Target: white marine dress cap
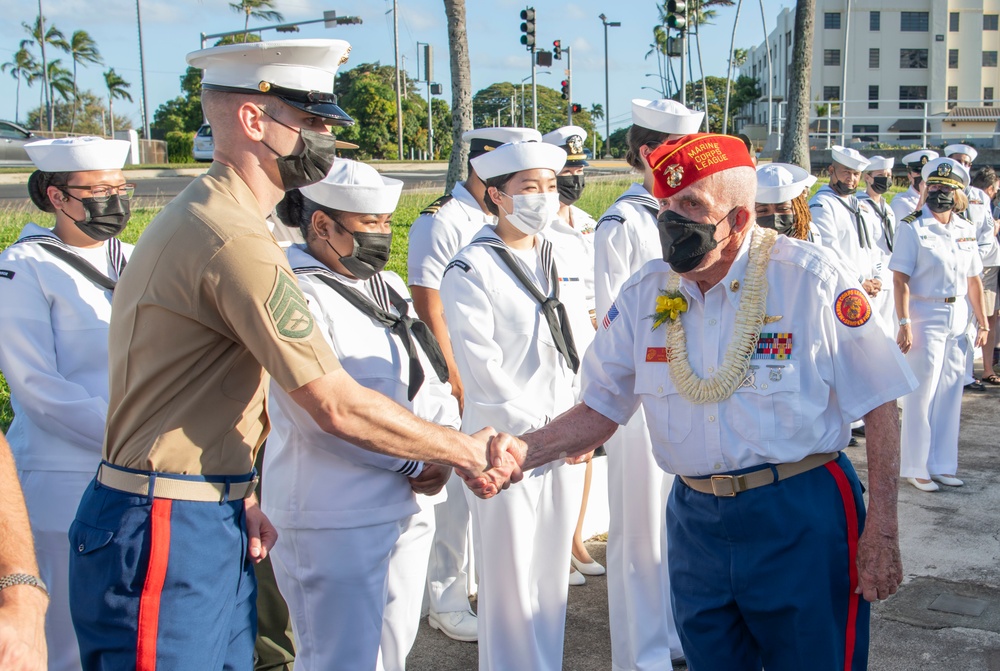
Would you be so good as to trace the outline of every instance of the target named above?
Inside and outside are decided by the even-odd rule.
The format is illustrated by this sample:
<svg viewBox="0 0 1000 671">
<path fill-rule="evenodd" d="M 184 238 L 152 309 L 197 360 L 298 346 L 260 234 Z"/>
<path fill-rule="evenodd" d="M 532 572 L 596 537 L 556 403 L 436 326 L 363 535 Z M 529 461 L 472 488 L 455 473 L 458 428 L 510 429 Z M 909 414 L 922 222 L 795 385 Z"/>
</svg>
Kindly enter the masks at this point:
<svg viewBox="0 0 1000 671">
<path fill-rule="evenodd" d="M 978 151 L 972 146 L 965 144 L 953 144 L 945 147 L 944 150 L 944 155 L 949 157 L 956 154 L 964 154 L 969 156 L 970 161 L 975 161 L 978 155 Z"/>
<path fill-rule="evenodd" d="M 37 140 L 23 145 L 29 157 L 39 171 L 46 172 L 70 172 L 104 170 L 120 170 L 124 165 L 132 144 L 125 140 L 113 140 L 90 136 L 79 137 Z"/>
<path fill-rule="evenodd" d="M 799 166 L 781 163 L 769 163 L 757 167 L 757 189 L 755 202 L 760 203 L 785 203 L 797 197 L 814 185 L 818 179 Z"/>
<path fill-rule="evenodd" d="M 550 169 L 557 174 L 563 169 L 568 156 L 563 149 L 554 145 L 537 141 L 523 141 L 504 144 L 493 151 L 485 153 L 471 160 L 473 167 L 482 180 L 532 169 Z"/>
<path fill-rule="evenodd" d="M 869 161 L 861 153 L 854 149 L 837 145 L 833 145 L 831 149 L 832 160 L 837 163 L 851 170 L 863 171 L 867 168 Z"/>
<path fill-rule="evenodd" d="M 343 212 L 367 214 L 386 214 L 394 212 L 399 200 L 403 184 L 401 180 L 384 177 L 372 167 L 364 163 L 348 159 L 338 158 L 325 178 L 319 182 L 300 188 L 301 193 L 310 200 L 326 207 Z"/>
<path fill-rule="evenodd" d="M 895 159 L 891 157 L 873 156 L 869 158 L 869 164 L 865 171 L 869 172 L 881 170 L 890 170 L 894 167 Z"/>
<path fill-rule="evenodd" d="M 641 99 L 632 99 L 632 123 L 641 127 L 674 135 L 685 135 L 697 133 L 702 124 L 704 117 L 704 112 L 689 109 L 678 102 L 670 99 L 651 100 Z"/>
</svg>

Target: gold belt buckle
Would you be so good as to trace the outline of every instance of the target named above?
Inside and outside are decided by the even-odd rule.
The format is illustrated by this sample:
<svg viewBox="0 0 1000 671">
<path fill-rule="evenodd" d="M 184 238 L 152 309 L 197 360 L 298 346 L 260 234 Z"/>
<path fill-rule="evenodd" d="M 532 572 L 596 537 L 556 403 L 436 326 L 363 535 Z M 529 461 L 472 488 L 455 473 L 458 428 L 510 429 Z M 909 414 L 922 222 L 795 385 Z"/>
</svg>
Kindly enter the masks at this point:
<svg viewBox="0 0 1000 671">
<path fill-rule="evenodd" d="M 713 493 L 716 497 L 735 497 L 737 493 L 737 483 L 736 476 L 730 475 L 712 475 L 711 482 Z M 728 483 L 728 492 L 725 486 L 723 483 Z"/>
</svg>

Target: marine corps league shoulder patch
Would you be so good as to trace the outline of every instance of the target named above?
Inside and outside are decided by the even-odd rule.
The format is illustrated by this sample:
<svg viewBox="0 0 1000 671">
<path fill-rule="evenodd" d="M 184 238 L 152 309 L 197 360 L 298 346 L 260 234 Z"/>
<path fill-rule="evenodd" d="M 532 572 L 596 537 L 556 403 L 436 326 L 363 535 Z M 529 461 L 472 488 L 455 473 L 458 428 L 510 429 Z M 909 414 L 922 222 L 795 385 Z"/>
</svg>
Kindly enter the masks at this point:
<svg viewBox="0 0 1000 671">
<path fill-rule="evenodd" d="M 294 278 L 288 275 L 283 269 L 278 268 L 276 280 L 266 304 L 267 311 L 277 334 L 284 340 L 301 340 L 310 336 L 313 330 L 314 320 L 305 297 Z"/>
<path fill-rule="evenodd" d="M 861 290 L 854 288 L 843 291 L 837 298 L 835 304 L 835 312 L 839 321 L 849 327 L 859 327 L 868 322 L 872 314 L 872 310 L 867 299 Z"/>
</svg>

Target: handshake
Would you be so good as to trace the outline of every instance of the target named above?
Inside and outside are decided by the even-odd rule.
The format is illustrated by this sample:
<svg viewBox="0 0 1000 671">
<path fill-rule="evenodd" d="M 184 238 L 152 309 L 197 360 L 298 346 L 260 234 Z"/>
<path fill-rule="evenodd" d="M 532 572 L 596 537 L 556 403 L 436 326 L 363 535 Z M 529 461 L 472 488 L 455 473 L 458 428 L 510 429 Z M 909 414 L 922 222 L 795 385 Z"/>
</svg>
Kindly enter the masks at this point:
<svg viewBox="0 0 1000 671">
<path fill-rule="evenodd" d="M 469 436 L 475 443 L 472 449 L 479 462 L 476 469 L 455 469 L 475 496 L 485 499 L 493 497 L 512 484 L 520 481 L 523 476 L 522 466 L 527 456 L 527 444 L 519 438 L 506 433 L 498 433 L 492 427 L 487 427 Z"/>
</svg>

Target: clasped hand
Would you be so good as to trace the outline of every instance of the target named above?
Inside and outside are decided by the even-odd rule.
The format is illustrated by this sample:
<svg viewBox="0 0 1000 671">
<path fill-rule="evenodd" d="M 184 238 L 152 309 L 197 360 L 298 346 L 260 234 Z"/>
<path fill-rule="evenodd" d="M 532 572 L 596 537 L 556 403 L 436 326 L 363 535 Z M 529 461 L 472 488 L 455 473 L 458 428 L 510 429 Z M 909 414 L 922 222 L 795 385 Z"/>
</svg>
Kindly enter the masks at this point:
<svg viewBox="0 0 1000 671">
<path fill-rule="evenodd" d="M 523 475 L 521 468 L 526 455 L 527 447 L 520 439 L 505 433 L 499 433 L 488 427 L 471 436 L 483 445 L 483 466 L 478 473 L 467 474 L 459 472 L 469 489 L 477 496 L 484 499 L 490 498 L 522 479 Z"/>
</svg>

